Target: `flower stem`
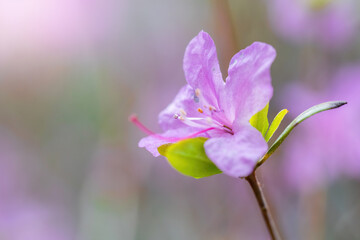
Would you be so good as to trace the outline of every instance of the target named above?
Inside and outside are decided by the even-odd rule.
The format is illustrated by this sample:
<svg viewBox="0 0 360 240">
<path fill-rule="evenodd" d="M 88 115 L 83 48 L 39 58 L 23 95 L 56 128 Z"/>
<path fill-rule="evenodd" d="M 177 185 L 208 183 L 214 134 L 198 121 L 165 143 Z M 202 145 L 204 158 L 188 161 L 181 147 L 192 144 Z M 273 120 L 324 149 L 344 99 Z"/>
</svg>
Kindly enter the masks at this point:
<svg viewBox="0 0 360 240">
<path fill-rule="evenodd" d="M 269 211 L 269 207 L 268 206 L 261 188 L 259 183 L 255 174 L 255 172 L 254 172 L 245 178 L 249 183 L 254 193 L 256 198 L 263 217 L 272 240 L 279 240 L 281 239 L 279 234 L 276 228 L 275 223 Z"/>
</svg>

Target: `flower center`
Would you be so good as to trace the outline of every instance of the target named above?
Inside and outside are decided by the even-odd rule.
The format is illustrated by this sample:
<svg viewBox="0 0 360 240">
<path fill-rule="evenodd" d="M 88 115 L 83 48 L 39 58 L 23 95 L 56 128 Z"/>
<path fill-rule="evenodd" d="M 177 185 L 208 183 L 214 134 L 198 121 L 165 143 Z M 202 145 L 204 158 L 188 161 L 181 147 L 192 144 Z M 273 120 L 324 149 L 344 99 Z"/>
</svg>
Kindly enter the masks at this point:
<svg viewBox="0 0 360 240">
<path fill-rule="evenodd" d="M 226 122 L 224 115 L 223 110 L 217 108 L 212 105 L 205 99 L 201 93 L 200 89 L 196 89 L 194 92 L 194 102 L 196 103 L 195 107 L 196 107 L 197 116 L 188 116 L 188 113 L 184 109 L 180 109 L 179 112 L 174 114 L 174 118 L 180 121 L 189 126 L 197 128 L 212 128 L 224 131 L 231 134 L 234 134 L 230 126 Z"/>
<path fill-rule="evenodd" d="M 198 128 L 199 130 L 187 136 L 181 137 L 169 137 L 155 133 L 143 125 L 138 119 L 135 115 L 131 115 L 128 120 L 131 122 L 148 135 L 149 135 L 161 140 L 165 140 L 169 142 L 175 142 L 191 138 L 193 138 L 213 130 L 219 130 L 233 135 L 234 133 L 232 129 L 225 116 L 224 111 L 215 107 L 208 102 L 201 93 L 200 89 L 195 89 L 193 99 L 195 103 L 195 111 L 192 111 L 194 116 L 188 116 L 188 113 L 184 109 L 180 109 L 179 112 L 174 114 L 174 118 L 178 120 L 191 127 Z"/>
</svg>

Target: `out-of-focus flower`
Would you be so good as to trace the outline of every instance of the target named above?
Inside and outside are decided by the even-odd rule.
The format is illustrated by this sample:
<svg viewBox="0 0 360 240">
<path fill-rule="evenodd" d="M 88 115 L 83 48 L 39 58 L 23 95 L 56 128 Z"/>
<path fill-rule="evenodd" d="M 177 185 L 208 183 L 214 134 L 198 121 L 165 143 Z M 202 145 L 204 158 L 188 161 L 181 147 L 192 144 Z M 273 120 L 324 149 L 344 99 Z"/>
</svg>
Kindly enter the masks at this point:
<svg viewBox="0 0 360 240">
<path fill-rule="evenodd" d="M 315 43 L 327 48 L 337 48 L 347 43 L 355 35 L 357 24 L 356 0 L 267 0 L 268 3 L 269 13 L 273 27 L 280 36 L 298 43 L 310 42 Z"/>
<path fill-rule="evenodd" d="M 68 229 L 70 229 L 62 213 L 64 209 L 49 206 L 45 204 L 27 202 L 24 198 L 22 202 L 3 206 L 0 209 L 0 239 L 23 240 L 46 240 L 50 239 L 59 240 L 67 240 L 73 238 L 73 233 Z"/>
<path fill-rule="evenodd" d="M 36 193 L 31 191 L 33 189 L 34 173 L 35 169 L 30 162 L 34 163 L 31 154 L 17 141 L 14 136 L 1 128 L 0 133 L 0 197 L 0 239 L 23 240 L 41 240 L 45 239 L 64 240 L 72 239 L 74 233 L 66 210 L 63 205 L 58 203 L 40 200 Z"/>
<path fill-rule="evenodd" d="M 251 117 L 265 107 L 270 100 L 273 90 L 271 85 L 270 68 L 276 54 L 275 49 L 268 44 L 257 42 L 236 54 L 231 60 L 226 81 L 224 82 L 220 71 L 214 42 L 208 34 L 202 31 L 188 44 L 184 58 L 184 72 L 188 84 L 181 89 L 171 104 L 159 114 L 159 123 L 163 130 L 164 134 L 154 134 L 141 125 L 135 117 L 131 120 L 150 134 L 139 142 L 139 147 L 144 147 L 155 156 L 159 156 L 158 147 L 164 144 L 176 142 L 180 140 L 201 136 L 209 138 L 205 143 L 204 148 L 209 159 L 214 162 L 217 167 L 225 173 L 233 177 L 246 176 L 252 172 L 258 160 L 267 150 L 267 144 L 262 134 L 248 123 Z"/>
<path fill-rule="evenodd" d="M 108 36 L 109 32 L 115 29 L 114 22 L 119 22 L 114 19 L 115 14 L 122 14 L 123 7 L 119 7 L 118 11 L 115 13 L 115 1 L 111 0 L 107 0 L 103 1 L 95 0 L 86 1 L 82 0 L 19 0 L 17 1 L 5 0 L 0 1 L 0 27 L 1 31 L 0 48 L 3 57 L 10 55 L 36 54 L 33 58 L 38 58 L 40 53 L 47 55 L 53 53 L 71 53 L 95 44 Z M 120 1 L 122 5 L 124 1 Z"/>
<path fill-rule="evenodd" d="M 21 95 L 21 102 L 30 102 L 24 98 L 29 97 L 33 105 L 38 106 L 33 99 L 48 97 L 46 100 L 42 99 L 38 103 L 50 103 L 49 98 L 57 97 L 68 84 L 68 79 L 72 83 L 83 78 L 79 75 L 85 74 L 88 80 L 90 72 L 95 73 L 96 66 L 100 64 L 98 60 L 105 55 L 106 50 L 111 48 L 113 42 L 117 41 L 124 28 L 127 0 L 19 0 L 15 1 L 9 0 L 0 0 L 0 80 L 0 87 L 5 93 L 1 92 L 1 96 L 19 97 L 15 94 Z"/>
<path fill-rule="evenodd" d="M 330 98 L 345 99 L 349 104 L 336 113 L 330 111 L 320 114 L 302 125 L 302 130 L 298 132 L 296 138 L 290 138 L 288 144 L 285 148 L 285 173 L 291 186 L 300 189 L 307 190 L 319 187 L 342 176 L 360 178 L 360 137 L 359 139 L 360 128 L 359 124 L 360 118 L 360 64 L 345 67 L 339 70 L 329 88 L 320 93 L 303 88 L 299 86 L 293 86 L 286 91 L 293 97 L 285 98 L 291 113 L 296 114 L 306 107 Z M 295 99 L 292 103 L 287 99 Z"/>
</svg>

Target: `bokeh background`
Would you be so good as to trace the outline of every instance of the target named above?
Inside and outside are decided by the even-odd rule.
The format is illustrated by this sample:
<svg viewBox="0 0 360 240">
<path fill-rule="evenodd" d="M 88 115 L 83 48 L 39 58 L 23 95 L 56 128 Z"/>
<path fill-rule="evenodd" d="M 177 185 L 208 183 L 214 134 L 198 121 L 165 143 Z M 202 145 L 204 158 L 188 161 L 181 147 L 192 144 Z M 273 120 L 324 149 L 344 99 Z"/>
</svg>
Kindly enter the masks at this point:
<svg viewBox="0 0 360 240">
<path fill-rule="evenodd" d="M 343 108 L 320 114 L 304 122 L 295 129 L 281 147 L 262 167 L 259 172 L 264 190 L 284 239 L 304 240 L 339 239 L 360 239 L 360 35 L 360 8 L 358 0 L 130 0 L 0 0 L 0 240 L 147 240 L 208 239 L 212 240 L 253 239 L 270 239 L 250 189 L 245 181 L 222 175 L 197 180 L 180 175 L 169 166 L 164 158 L 155 158 L 143 149 L 137 147 L 138 140 L 145 135 L 127 121 L 130 113 L 136 113 L 144 124 L 155 131 L 161 131 L 157 124 L 157 115 L 173 98 L 185 81 L 182 66 L 182 59 L 187 43 L 201 30 L 208 31 L 216 43 L 222 72 L 225 77 L 231 56 L 255 41 L 267 42 L 276 48 L 278 55 L 272 67 L 274 95 L 270 105 L 270 120 L 284 107 L 290 111 L 279 132 L 298 114 L 312 105 L 331 100 L 345 100 L 350 103 Z"/>
</svg>

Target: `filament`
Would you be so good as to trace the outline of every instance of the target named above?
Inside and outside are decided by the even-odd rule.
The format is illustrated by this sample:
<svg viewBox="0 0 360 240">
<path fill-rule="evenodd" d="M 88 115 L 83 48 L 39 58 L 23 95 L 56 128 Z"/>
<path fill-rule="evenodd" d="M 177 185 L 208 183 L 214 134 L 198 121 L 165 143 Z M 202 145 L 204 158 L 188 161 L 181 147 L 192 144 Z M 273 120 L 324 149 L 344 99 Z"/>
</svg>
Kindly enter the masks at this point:
<svg viewBox="0 0 360 240">
<path fill-rule="evenodd" d="M 133 123 L 136 126 L 142 131 L 148 135 L 156 138 L 161 140 L 165 140 L 170 142 L 174 142 L 183 140 L 193 138 L 203 133 L 205 133 L 211 130 L 217 129 L 214 127 L 207 128 L 189 135 L 185 137 L 165 137 L 154 132 L 150 130 L 139 121 L 136 115 L 134 115 L 134 114 L 129 117 L 129 121 Z"/>
</svg>

